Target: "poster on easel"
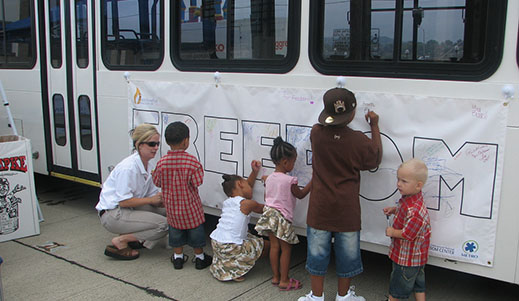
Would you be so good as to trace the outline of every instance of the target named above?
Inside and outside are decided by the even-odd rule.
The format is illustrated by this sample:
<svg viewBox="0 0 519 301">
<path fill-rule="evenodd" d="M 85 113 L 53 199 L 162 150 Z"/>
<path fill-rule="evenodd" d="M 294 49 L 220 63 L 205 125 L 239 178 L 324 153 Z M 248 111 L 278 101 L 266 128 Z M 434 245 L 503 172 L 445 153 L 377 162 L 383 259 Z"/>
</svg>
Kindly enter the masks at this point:
<svg viewBox="0 0 519 301">
<path fill-rule="evenodd" d="M 21 136 L 13 135 L 8 136 L 0 136 L 0 242 L 6 241 L 40 234 L 36 193 L 35 192 L 30 140 Z"/>
</svg>

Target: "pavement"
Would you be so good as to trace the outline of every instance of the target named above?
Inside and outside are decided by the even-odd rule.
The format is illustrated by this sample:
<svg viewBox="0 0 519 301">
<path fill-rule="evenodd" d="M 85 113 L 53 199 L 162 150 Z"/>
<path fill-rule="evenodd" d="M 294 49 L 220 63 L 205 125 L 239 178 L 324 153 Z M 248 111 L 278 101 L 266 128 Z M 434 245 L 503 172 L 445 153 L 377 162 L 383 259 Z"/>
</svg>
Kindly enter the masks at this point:
<svg viewBox="0 0 519 301">
<path fill-rule="evenodd" d="M 113 236 L 101 226 L 95 208 L 100 189 L 47 176 L 35 175 L 36 191 L 44 219 L 40 224 L 40 235 L 0 243 L 0 255 L 5 261 L 0 267 L 0 277 L 3 288 L 4 300 L 294 300 L 310 291 L 310 278 L 305 269 L 306 253 L 306 239 L 293 248 L 290 272 L 290 276 L 303 281 L 303 289 L 295 291 L 283 292 L 271 285 L 271 272 L 268 259 L 260 259 L 252 270 L 247 274 L 244 282 L 220 282 L 212 277 L 208 269 L 196 270 L 192 262 L 193 250 L 186 247 L 185 252 L 190 258 L 182 270 L 174 270 L 170 260 L 172 250 L 166 247 L 166 239 L 152 250 L 142 250 L 139 258 L 132 261 L 118 261 L 103 255 L 104 249 Z M 519 285 L 502 282 L 427 265 L 426 270 L 427 300 L 519 300 Z M 368 300 L 386 300 L 391 265 L 386 255 L 362 251 L 364 272 L 353 280 L 358 295 L 364 296 Z M 334 300 L 337 282 L 334 264 L 331 263 L 325 281 L 325 300 Z M 207 233 L 214 229 L 217 219 L 208 215 L 206 226 Z M 212 254 L 208 238 L 207 254 Z"/>
</svg>

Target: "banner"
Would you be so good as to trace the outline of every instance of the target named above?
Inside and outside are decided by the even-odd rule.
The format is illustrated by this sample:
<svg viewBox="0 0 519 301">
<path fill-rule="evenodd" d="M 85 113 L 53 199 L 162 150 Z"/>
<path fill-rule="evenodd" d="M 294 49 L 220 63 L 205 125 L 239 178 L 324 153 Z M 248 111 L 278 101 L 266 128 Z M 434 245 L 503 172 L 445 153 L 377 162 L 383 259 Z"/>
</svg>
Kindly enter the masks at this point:
<svg viewBox="0 0 519 301">
<path fill-rule="evenodd" d="M 349 126 L 370 136 L 370 128 L 363 115 L 370 109 L 379 114 L 383 146 L 383 160 L 377 170 L 362 172 L 360 198 L 362 209 L 362 241 L 389 246 L 390 240 L 385 235 L 387 220 L 381 209 L 396 204 L 400 196 L 396 188 L 396 171 L 402 162 L 413 157 L 422 159 L 428 165 L 429 177 L 424 188 L 424 196 L 431 216 L 432 232 L 430 255 L 492 267 L 499 202 L 508 107 L 504 100 L 456 99 L 353 91 L 356 95 L 358 104 L 355 118 Z M 222 174 L 236 174 L 247 177 L 251 171 L 250 160 L 261 160 L 264 174 L 271 174 L 275 168 L 268 155 L 274 139 L 280 135 L 298 149 L 298 157 L 292 175 L 297 177 L 302 187 L 312 178 L 312 155 L 309 137 L 311 128 L 323 108 L 322 96 L 327 89 L 284 88 L 146 81 L 131 81 L 128 86 L 129 104 L 129 128 L 144 122 L 156 125 L 162 136 L 161 154 L 165 154 L 169 148 L 162 137 L 168 123 L 181 120 L 190 128 L 190 146 L 187 151 L 196 156 L 204 166 L 205 176 L 200 191 L 204 206 L 220 209 L 225 196 L 221 188 Z M 307 198 L 299 201 L 295 210 L 294 225 L 302 229 L 306 227 Z M 255 185 L 254 199 L 263 202 L 263 185 Z"/>
<path fill-rule="evenodd" d="M 24 137 L 18 136 L 0 136 L 0 242 L 38 234 L 40 233 L 39 227 L 35 189 L 33 174 L 31 150 L 30 141 Z"/>
</svg>

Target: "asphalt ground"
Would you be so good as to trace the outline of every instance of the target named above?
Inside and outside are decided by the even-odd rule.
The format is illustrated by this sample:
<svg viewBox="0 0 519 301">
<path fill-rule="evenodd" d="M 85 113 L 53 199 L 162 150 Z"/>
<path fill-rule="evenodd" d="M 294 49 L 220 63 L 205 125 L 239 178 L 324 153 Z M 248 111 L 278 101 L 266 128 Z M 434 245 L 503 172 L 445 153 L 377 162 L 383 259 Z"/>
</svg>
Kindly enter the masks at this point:
<svg viewBox="0 0 519 301">
<path fill-rule="evenodd" d="M 303 281 L 303 289 L 295 291 L 283 292 L 271 285 L 271 273 L 268 259 L 261 259 L 247 275 L 245 282 L 219 282 L 212 277 L 208 270 L 196 270 L 191 260 L 194 252 L 188 247 L 184 251 L 190 258 L 182 270 L 174 270 L 170 260 L 172 250 L 166 247 L 166 239 L 153 250 L 142 250 L 139 259 L 131 261 L 118 261 L 103 255 L 104 249 L 113 236 L 101 226 L 95 208 L 100 189 L 47 176 L 36 175 L 35 179 L 37 196 L 45 220 L 40 225 L 40 235 L 0 243 L 0 255 L 4 261 L 0 268 L 0 276 L 4 300 L 294 300 L 310 291 L 310 278 L 305 269 L 306 253 L 306 240 L 301 236 L 301 242 L 293 248 L 290 272 L 290 276 Z M 427 265 L 426 270 L 427 300 L 519 300 L 519 285 L 494 280 Z M 353 280 L 357 294 L 363 296 L 368 300 L 386 300 L 391 263 L 386 255 L 362 251 L 364 272 Z M 325 281 L 325 300 L 334 300 L 337 282 L 334 263 L 331 263 Z M 207 216 L 206 232 L 210 233 L 218 221 L 216 217 Z M 208 238 L 207 253 L 212 254 Z"/>
</svg>

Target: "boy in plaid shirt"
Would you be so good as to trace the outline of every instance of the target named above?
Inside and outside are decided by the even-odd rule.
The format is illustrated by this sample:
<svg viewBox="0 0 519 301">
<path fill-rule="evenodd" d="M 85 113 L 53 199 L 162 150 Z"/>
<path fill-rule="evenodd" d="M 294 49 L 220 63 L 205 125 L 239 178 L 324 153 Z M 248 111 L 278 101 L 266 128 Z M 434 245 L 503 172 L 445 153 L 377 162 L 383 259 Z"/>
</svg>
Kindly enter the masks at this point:
<svg viewBox="0 0 519 301">
<path fill-rule="evenodd" d="M 422 189 L 428 177 L 428 171 L 424 162 L 418 159 L 411 159 L 401 164 L 397 172 L 397 187 L 402 196 L 397 207 L 387 207 L 382 210 L 388 216 L 395 213 L 394 226 L 386 228 L 386 235 L 392 239 L 389 251 L 389 256 L 392 261 L 392 272 L 390 277 L 389 300 L 407 299 L 413 291 L 416 301 L 425 301 L 425 273 L 424 268 L 427 261 L 431 232 L 430 220 L 426 206 L 423 200 Z"/>
<path fill-rule="evenodd" d="M 175 269 L 181 269 L 188 256 L 183 254 L 183 246 L 187 244 L 195 249 L 195 269 L 204 269 L 212 263 L 212 257 L 203 253 L 203 248 L 206 244 L 206 239 L 204 227 L 205 218 L 201 200 L 197 188 L 202 184 L 204 174 L 202 166 L 196 157 L 184 151 L 189 147 L 189 129 L 183 122 L 173 122 L 166 127 L 165 134 L 165 139 L 170 148 L 167 154 L 160 159 L 153 174 L 153 181 L 156 186 L 162 188 L 163 201 L 166 209 L 167 219 L 169 226 L 169 245 L 173 247 L 174 254 L 170 257 Z"/>
</svg>

